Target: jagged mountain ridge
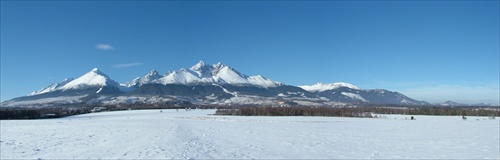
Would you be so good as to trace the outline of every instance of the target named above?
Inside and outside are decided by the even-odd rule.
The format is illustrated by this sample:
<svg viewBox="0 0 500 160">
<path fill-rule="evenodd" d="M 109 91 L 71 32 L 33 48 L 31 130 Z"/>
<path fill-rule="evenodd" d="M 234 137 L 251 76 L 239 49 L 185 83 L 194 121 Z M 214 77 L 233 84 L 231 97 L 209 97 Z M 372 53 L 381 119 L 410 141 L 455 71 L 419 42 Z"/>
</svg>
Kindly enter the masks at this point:
<svg viewBox="0 0 500 160">
<path fill-rule="evenodd" d="M 253 86 L 266 88 L 269 87 L 276 87 L 282 85 L 282 83 L 271 80 L 259 75 L 255 76 L 247 76 L 242 74 L 230 67 L 221 63 L 210 65 L 205 64 L 203 61 L 200 61 L 189 69 L 182 68 L 178 70 L 172 71 L 167 73 L 163 76 L 159 75 L 155 69 L 143 77 L 138 77 L 131 82 L 125 84 L 124 86 L 130 87 L 137 88 L 145 84 L 161 84 L 165 85 L 170 84 L 197 85 L 205 85 L 214 83 L 219 84 L 225 84 L 245 86 Z"/>
<path fill-rule="evenodd" d="M 30 96 L 40 94 L 41 94 L 54 91 L 65 85 L 70 82 L 74 80 L 73 78 L 67 78 L 62 81 L 57 83 L 55 83 L 50 85 L 37 91 L 33 92 L 32 93 L 27 96 Z"/>
<path fill-rule="evenodd" d="M 156 69 L 153 70 L 148 73 L 148 74 L 143 77 L 138 77 L 133 80 L 130 82 L 124 84 L 121 86 L 125 86 L 131 88 L 138 88 L 143 85 L 146 84 L 152 83 L 153 81 L 158 79 L 161 78 L 161 77 Z"/>
<path fill-rule="evenodd" d="M 361 90 L 361 89 L 351 84 L 343 82 L 337 82 L 329 84 L 324 83 L 320 82 L 313 85 L 307 86 L 308 85 L 298 86 L 301 88 L 310 92 L 321 92 L 325 91 L 339 88 L 344 87 L 350 88 L 352 89 Z"/>
<path fill-rule="evenodd" d="M 304 105 L 324 105 L 342 103 L 365 103 L 388 104 L 406 104 L 419 105 L 427 103 L 409 98 L 402 94 L 385 90 L 364 90 L 348 83 L 340 82 L 330 84 L 320 83 L 309 86 L 292 86 L 268 79 L 262 76 L 247 76 L 226 65 L 220 63 L 208 65 L 200 61 L 188 69 L 183 68 L 160 75 L 157 70 L 153 70 L 143 77 L 138 77 L 130 82 L 123 84 L 118 83 L 96 68 L 76 79 L 66 79 L 23 97 L 16 98 L 2 103 L 2 106 L 16 106 L 16 104 L 31 105 L 36 105 L 40 103 L 103 103 L 107 104 L 128 103 L 140 101 L 144 103 L 162 103 L 166 101 L 177 100 L 188 101 L 188 103 L 203 104 L 274 104 L 280 101 L 289 101 Z"/>
</svg>

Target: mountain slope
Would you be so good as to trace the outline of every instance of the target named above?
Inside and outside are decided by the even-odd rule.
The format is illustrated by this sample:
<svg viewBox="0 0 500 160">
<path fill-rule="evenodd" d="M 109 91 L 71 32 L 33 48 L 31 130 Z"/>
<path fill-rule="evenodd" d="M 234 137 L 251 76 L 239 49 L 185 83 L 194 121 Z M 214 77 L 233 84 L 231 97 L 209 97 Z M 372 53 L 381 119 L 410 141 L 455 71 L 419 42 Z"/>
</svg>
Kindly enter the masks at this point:
<svg viewBox="0 0 500 160">
<path fill-rule="evenodd" d="M 319 97 L 323 97 L 327 98 L 332 101 L 335 101 L 351 103 L 356 103 L 379 104 L 393 104 L 414 105 L 423 105 L 428 104 L 427 102 L 419 101 L 410 98 L 400 93 L 386 90 L 383 89 L 367 90 L 356 89 L 347 87 L 339 87 L 333 89 L 315 92 Z"/>
<path fill-rule="evenodd" d="M 33 92 L 27 96 L 31 96 L 45 93 L 54 91 L 60 88 L 65 85 L 74 80 L 73 78 L 67 78 L 62 81 L 57 83 L 55 83 L 51 85 L 34 92 Z"/>
</svg>

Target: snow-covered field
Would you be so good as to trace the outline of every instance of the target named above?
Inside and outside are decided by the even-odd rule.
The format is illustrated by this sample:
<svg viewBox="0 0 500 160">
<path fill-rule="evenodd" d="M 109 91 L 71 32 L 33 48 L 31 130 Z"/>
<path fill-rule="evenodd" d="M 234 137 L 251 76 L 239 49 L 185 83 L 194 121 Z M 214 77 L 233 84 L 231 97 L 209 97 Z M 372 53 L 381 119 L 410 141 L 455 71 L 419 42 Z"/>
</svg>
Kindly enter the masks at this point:
<svg viewBox="0 0 500 160">
<path fill-rule="evenodd" d="M 196 110 L 192 111 L 178 110 L 138 110 L 132 111 L 105 112 L 81 115 L 58 119 L 32 120 L 1 120 L 0 159 L 153 159 L 298 159 L 422 159 L 426 158 L 439 159 L 500 159 L 500 117 L 493 120 L 486 117 L 470 117 L 465 121 L 455 116 L 416 116 L 416 121 L 406 120 L 403 115 L 386 115 L 386 119 L 375 119 L 328 117 L 261 117 L 211 116 L 216 110 Z"/>
</svg>

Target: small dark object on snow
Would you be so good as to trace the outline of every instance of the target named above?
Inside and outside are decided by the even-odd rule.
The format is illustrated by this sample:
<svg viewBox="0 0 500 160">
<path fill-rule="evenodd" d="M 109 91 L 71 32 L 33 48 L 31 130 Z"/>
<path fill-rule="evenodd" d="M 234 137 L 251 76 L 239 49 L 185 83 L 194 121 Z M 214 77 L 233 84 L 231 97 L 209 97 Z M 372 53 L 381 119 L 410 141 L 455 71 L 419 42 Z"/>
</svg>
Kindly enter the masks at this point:
<svg viewBox="0 0 500 160">
<path fill-rule="evenodd" d="M 415 120 L 416 119 L 412 116 L 411 115 L 411 120 Z"/>
<path fill-rule="evenodd" d="M 468 119 L 464 116 L 462 116 L 462 119 L 464 120 Z"/>
</svg>

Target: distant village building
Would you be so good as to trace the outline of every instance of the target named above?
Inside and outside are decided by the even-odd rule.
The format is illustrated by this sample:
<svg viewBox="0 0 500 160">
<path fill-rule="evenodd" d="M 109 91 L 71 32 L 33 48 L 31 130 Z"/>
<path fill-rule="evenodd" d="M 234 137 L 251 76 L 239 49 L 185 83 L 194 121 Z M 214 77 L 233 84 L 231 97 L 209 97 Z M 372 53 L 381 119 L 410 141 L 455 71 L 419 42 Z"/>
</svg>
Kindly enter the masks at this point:
<svg viewBox="0 0 500 160">
<path fill-rule="evenodd" d="M 298 105 L 298 103 L 291 101 L 278 101 L 278 105 L 276 106 L 281 107 L 287 107 L 294 106 Z"/>
<path fill-rule="evenodd" d="M 285 101 L 279 101 L 278 104 L 278 106 L 282 107 L 285 106 Z"/>
</svg>

